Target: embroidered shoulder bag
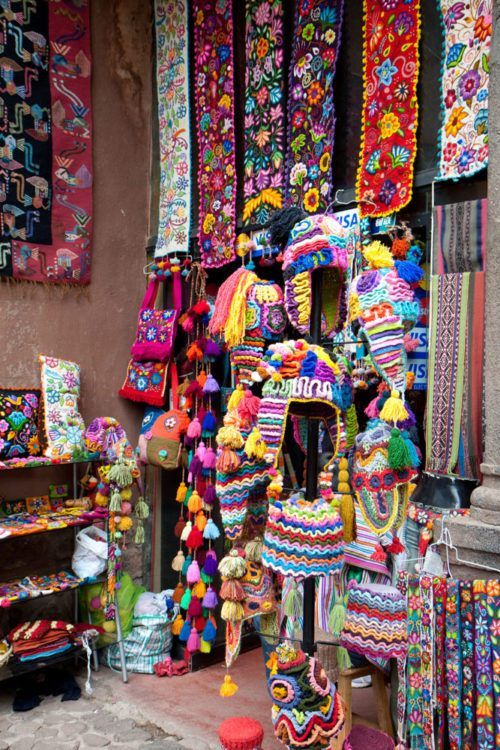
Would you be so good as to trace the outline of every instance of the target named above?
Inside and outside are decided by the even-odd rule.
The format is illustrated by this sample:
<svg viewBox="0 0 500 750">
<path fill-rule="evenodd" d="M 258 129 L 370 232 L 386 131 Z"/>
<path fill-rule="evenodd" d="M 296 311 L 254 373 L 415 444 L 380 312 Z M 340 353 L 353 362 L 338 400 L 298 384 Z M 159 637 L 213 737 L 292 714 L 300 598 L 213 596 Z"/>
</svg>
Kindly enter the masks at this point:
<svg viewBox="0 0 500 750">
<path fill-rule="evenodd" d="M 131 350 L 133 360 L 141 362 L 147 361 L 166 362 L 170 359 L 173 349 L 181 303 L 180 280 L 177 273 L 173 275 L 173 285 L 174 309 L 155 309 L 154 305 L 157 297 L 161 281 L 156 278 L 150 281 L 139 312 L 138 324 L 136 338 Z"/>
</svg>

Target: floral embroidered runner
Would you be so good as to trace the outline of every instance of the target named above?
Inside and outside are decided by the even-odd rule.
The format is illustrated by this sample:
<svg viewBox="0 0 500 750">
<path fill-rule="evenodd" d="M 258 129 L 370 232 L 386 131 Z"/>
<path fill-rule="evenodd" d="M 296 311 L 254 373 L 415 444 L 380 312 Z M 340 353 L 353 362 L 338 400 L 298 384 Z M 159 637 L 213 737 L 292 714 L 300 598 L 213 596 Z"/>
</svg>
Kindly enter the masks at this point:
<svg viewBox="0 0 500 750">
<path fill-rule="evenodd" d="M 334 100 L 334 85 L 335 71 L 340 45 L 343 10 L 343 0 L 297 0 L 294 39 L 290 69 L 288 113 L 289 125 L 287 159 L 287 201 L 289 205 L 297 205 L 312 213 L 325 211 L 331 199 L 332 181 L 332 162 L 335 127 Z"/>
<path fill-rule="evenodd" d="M 243 222 L 263 225 L 267 223 L 274 210 L 283 207 L 283 162 L 284 122 L 283 99 L 284 94 L 283 79 L 283 9 L 282 0 L 246 0 L 246 37 L 245 120 L 244 199 Z"/>
<path fill-rule="evenodd" d="M 90 256 L 92 213 L 91 71 L 89 13 L 88 0 L 67 7 L 56 0 L 37 3 L 17 3 L 15 13 L 5 2 L 0 10 L 0 21 L 4 31 L 2 96 L 4 123 L 9 133 L 2 142 L 2 182 L 1 193 L 5 193 L 0 216 L 0 276 L 40 282 L 83 284 L 90 283 Z"/>
<path fill-rule="evenodd" d="M 441 12 L 444 41 L 443 52 L 441 90 L 442 123 L 440 135 L 438 179 L 455 179 L 472 175 L 487 166 L 488 154 L 488 101 L 489 59 L 492 31 L 492 0 L 470 0 L 466 3 L 449 0 L 441 0 L 438 4 Z"/>
<path fill-rule="evenodd" d="M 362 216 L 386 216 L 406 206 L 411 201 L 413 182 L 413 168 L 416 151 L 416 136 L 418 109 L 416 92 L 419 68 L 420 0 L 364 0 L 364 97 L 360 162 L 358 170 L 356 192 Z"/>
<path fill-rule="evenodd" d="M 187 253 L 189 249 L 189 242 L 191 211 L 191 156 L 189 122 L 189 86 L 188 13 L 187 0 L 156 0 L 155 6 L 157 86 L 160 166 L 158 234 L 155 256 L 159 257 L 180 252 Z"/>
<path fill-rule="evenodd" d="M 233 29 L 232 6 L 231 0 L 193 0 L 194 24 L 194 47 L 196 120 L 199 154 L 198 187 L 200 196 L 199 215 L 199 242 L 203 265 L 208 268 L 215 268 L 231 262 L 235 257 L 235 212 L 236 190 L 234 113 Z"/>
</svg>

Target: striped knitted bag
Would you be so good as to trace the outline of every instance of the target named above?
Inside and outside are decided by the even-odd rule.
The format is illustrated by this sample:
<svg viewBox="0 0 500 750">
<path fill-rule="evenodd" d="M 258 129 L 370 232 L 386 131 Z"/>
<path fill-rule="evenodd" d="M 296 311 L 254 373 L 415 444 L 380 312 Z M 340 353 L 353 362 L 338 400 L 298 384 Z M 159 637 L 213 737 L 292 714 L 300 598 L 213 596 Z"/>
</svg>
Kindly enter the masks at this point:
<svg viewBox="0 0 500 750">
<path fill-rule="evenodd" d="M 405 598 L 395 587 L 378 584 L 362 584 L 352 581 L 349 586 L 347 608 L 344 627 L 341 637 L 341 646 L 369 658 L 399 658 L 405 656 L 407 647 L 407 607 Z"/>
<path fill-rule="evenodd" d="M 293 496 L 288 499 L 277 501 L 269 506 L 268 516 L 266 524 L 262 557 L 263 564 L 274 571 L 299 580 L 308 576 L 326 576 L 341 571 L 344 555 L 343 526 L 338 510 L 321 498 L 308 502 L 297 496 Z"/>
<path fill-rule="evenodd" d="M 265 489 L 269 481 L 269 467 L 265 464 L 250 460 L 243 460 L 237 470 L 231 473 L 216 472 L 216 491 L 220 506 L 221 517 L 226 537 L 233 542 L 242 536 L 247 517 L 256 531 L 262 531 L 265 519 L 266 503 Z"/>
</svg>

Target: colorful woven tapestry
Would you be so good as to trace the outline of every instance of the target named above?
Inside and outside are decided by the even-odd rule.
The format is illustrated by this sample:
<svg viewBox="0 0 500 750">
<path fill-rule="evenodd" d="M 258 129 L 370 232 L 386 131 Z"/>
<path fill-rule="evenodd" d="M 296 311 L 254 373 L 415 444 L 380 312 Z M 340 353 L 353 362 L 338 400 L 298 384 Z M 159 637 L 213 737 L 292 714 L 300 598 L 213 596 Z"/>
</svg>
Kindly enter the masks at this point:
<svg viewBox="0 0 500 750">
<path fill-rule="evenodd" d="M 467 312 L 470 274 L 464 274 L 450 274 L 431 277 L 432 316 L 429 329 L 432 333 L 429 349 L 428 402 L 426 432 L 427 460 L 426 470 L 451 474 L 457 462 L 460 438 L 460 419 L 463 397 L 465 344 L 467 329 Z"/>
<path fill-rule="evenodd" d="M 460 582 L 452 579 L 447 581 L 446 616 L 446 628 L 445 649 L 447 694 L 448 716 L 448 733 L 451 750 L 459 750 L 462 746 L 462 732 L 461 721 L 462 699 L 462 667 L 460 659 L 460 607 L 459 592 Z"/>
<path fill-rule="evenodd" d="M 364 0 L 364 74 L 363 78 L 364 92 L 362 138 L 356 190 L 362 216 L 386 216 L 403 208 L 411 200 L 413 184 L 413 168 L 416 151 L 416 137 L 418 110 L 416 93 L 419 69 L 420 0 Z"/>
<path fill-rule="evenodd" d="M 244 199 L 243 222 L 263 225 L 268 222 L 274 210 L 283 207 L 283 164 L 284 122 L 283 99 L 284 95 L 283 76 L 283 11 L 282 0 L 246 0 L 246 11 L 245 136 L 244 175 Z"/>
<path fill-rule="evenodd" d="M 92 184 L 91 122 L 90 109 L 90 37 L 88 4 L 85 0 L 69 10 L 63 10 L 57 0 L 20 6 L 14 13 L 9 4 L 0 11 L 0 21 L 4 30 L 3 59 L 3 115 L 6 132 L 2 148 L 2 208 L 0 218 L 0 276 L 41 282 L 85 284 L 90 282 L 90 263 Z"/>
<path fill-rule="evenodd" d="M 198 139 L 199 240 L 202 264 L 208 268 L 219 267 L 235 259 L 235 216 L 236 194 L 233 58 L 233 24 L 231 0 L 193 0 L 194 22 L 194 73 L 197 135 Z"/>
<path fill-rule="evenodd" d="M 433 259 L 432 274 L 474 272 L 484 270 L 486 257 L 487 217 L 487 199 L 483 199 L 434 207 Z"/>
<path fill-rule="evenodd" d="M 492 652 L 491 636 L 486 605 L 487 604 L 486 581 L 477 580 L 473 582 L 475 629 L 474 651 L 475 657 L 476 709 L 477 737 L 477 750 L 489 750 L 495 747 L 494 732 L 494 698 Z"/>
<path fill-rule="evenodd" d="M 157 98 L 158 102 L 159 150 L 160 171 L 158 233 L 155 256 L 160 257 L 168 254 L 187 253 L 189 249 L 191 214 L 191 155 L 189 121 L 190 117 L 189 96 L 188 0 L 155 0 Z"/>
<path fill-rule="evenodd" d="M 439 154 L 438 179 L 456 179 L 474 174 L 487 166 L 488 156 L 488 106 L 489 60 L 492 31 L 492 14 L 493 0 L 470 0 L 467 4 L 449 0 L 439 0 L 442 22 L 443 46 L 441 97 L 442 122 L 439 143 Z"/>
<path fill-rule="evenodd" d="M 472 581 L 460 581 L 460 659 L 463 678 L 462 687 L 462 706 L 461 711 L 462 733 L 462 750 L 475 750 L 475 704 L 476 698 L 474 677 L 475 671 L 474 647 L 475 633 L 474 608 Z"/>
<path fill-rule="evenodd" d="M 41 391 L 37 389 L 6 389 L 0 388 L 0 461 L 38 455 L 41 449 L 42 421 L 40 411 L 40 401 Z"/>
<path fill-rule="evenodd" d="M 296 4 L 294 43 L 290 65 L 288 115 L 288 144 L 286 169 L 287 191 L 287 203 L 297 205 L 311 213 L 324 212 L 330 201 L 332 186 L 332 162 L 335 128 L 334 99 L 334 83 L 336 64 L 339 53 L 344 0 L 302 0 Z"/>
</svg>

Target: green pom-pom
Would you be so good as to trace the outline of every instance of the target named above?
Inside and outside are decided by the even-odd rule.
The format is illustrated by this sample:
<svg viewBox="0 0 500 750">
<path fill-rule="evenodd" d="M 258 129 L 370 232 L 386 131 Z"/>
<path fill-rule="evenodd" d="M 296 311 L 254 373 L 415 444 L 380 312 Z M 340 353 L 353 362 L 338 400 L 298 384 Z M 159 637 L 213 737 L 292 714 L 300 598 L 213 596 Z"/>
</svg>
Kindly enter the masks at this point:
<svg viewBox="0 0 500 750">
<path fill-rule="evenodd" d="M 411 466 L 411 459 L 408 447 L 400 432 L 397 428 L 391 429 L 391 435 L 388 446 L 388 460 L 390 468 L 397 470 L 401 470 Z"/>
<path fill-rule="evenodd" d="M 119 513 L 121 510 L 122 499 L 120 493 L 116 491 L 114 491 L 111 496 L 109 507 L 109 511 Z"/>
<path fill-rule="evenodd" d="M 133 483 L 133 478 L 130 470 L 128 466 L 122 462 L 118 461 L 111 468 L 108 476 L 110 481 L 114 482 L 122 488 L 128 486 Z"/>
</svg>

